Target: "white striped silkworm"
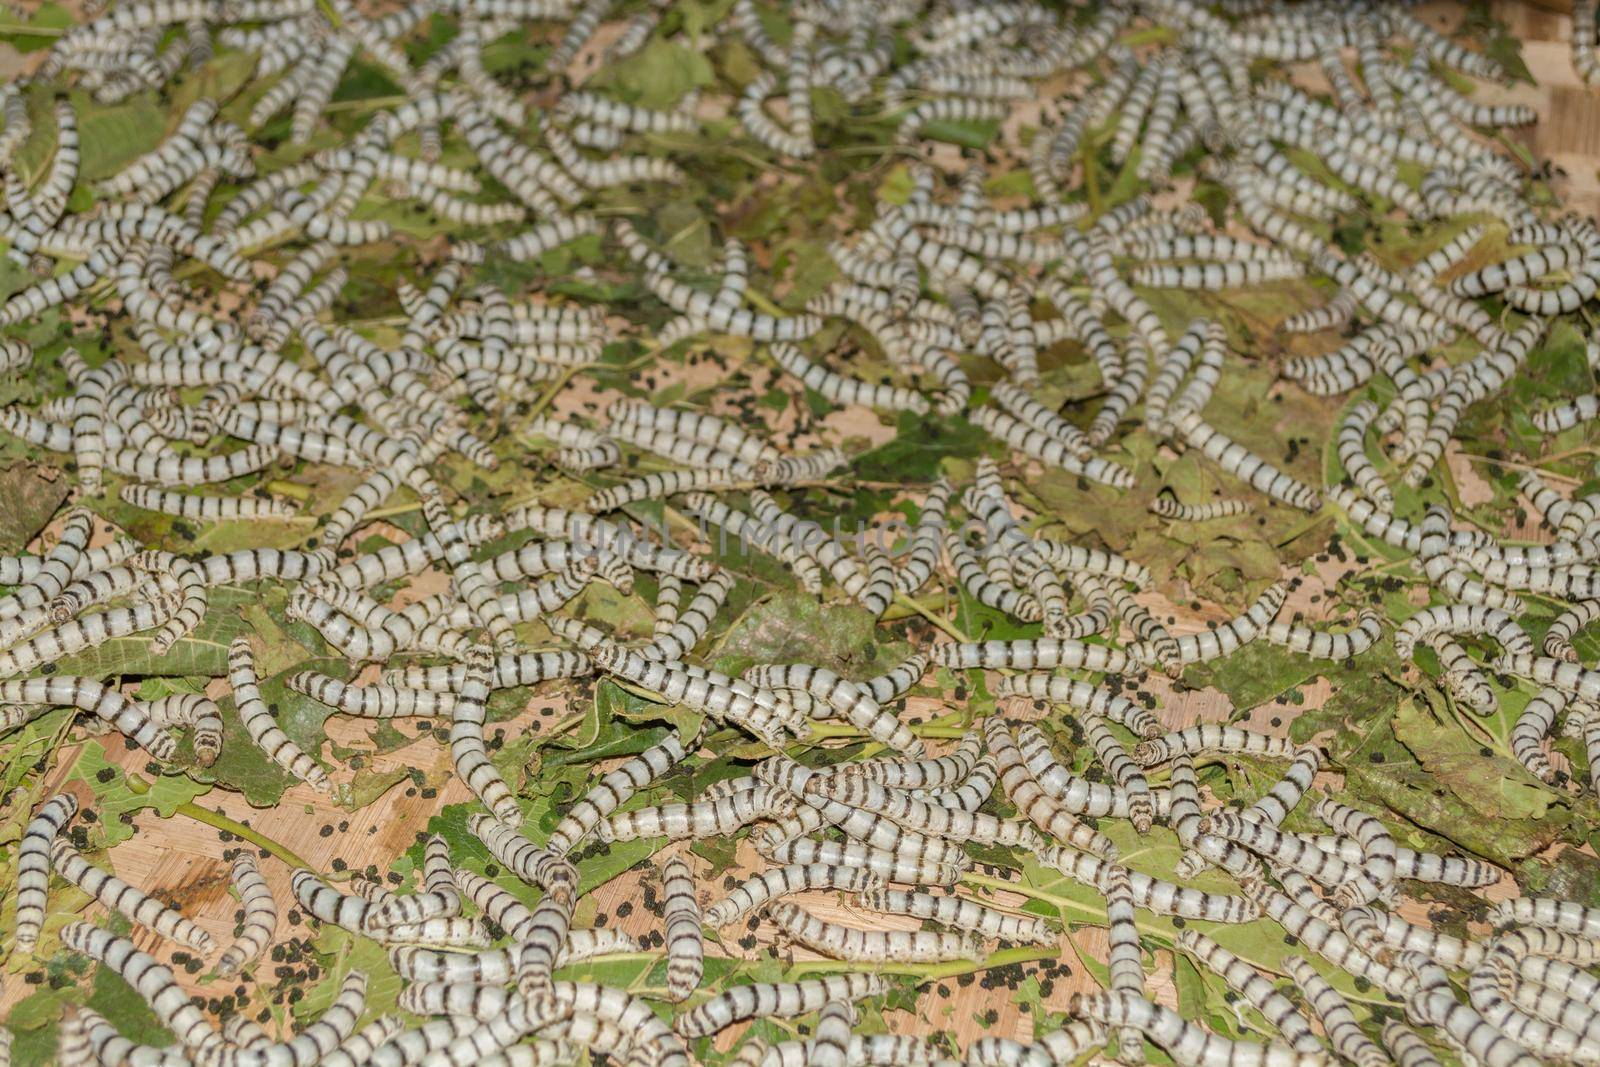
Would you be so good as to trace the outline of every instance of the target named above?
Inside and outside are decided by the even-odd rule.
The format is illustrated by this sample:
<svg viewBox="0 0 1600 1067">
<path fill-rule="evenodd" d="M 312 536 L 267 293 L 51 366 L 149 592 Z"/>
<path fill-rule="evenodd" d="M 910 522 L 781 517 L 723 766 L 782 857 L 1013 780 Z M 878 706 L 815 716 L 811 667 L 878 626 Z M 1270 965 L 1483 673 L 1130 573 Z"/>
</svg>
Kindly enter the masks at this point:
<svg viewBox="0 0 1600 1067">
<path fill-rule="evenodd" d="M 1174 1061 L 1187 1067 L 1307 1067 L 1325 1062 L 1325 1052 L 1298 1052 L 1286 1046 L 1232 1041 L 1212 1034 L 1185 1020 L 1175 1012 L 1127 991 L 1111 991 L 1098 994 L 1074 994 L 1069 1005 L 1069 1014 L 1108 1025 L 1134 1028 L 1167 1051 Z"/>
<path fill-rule="evenodd" d="M 454 879 L 447 842 L 441 835 L 429 835 L 424 843 L 422 877 L 420 892 L 404 896 L 390 894 L 376 904 L 371 921 L 377 925 L 391 927 L 409 923 L 417 923 L 439 916 L 452 917 L 459 914 L 461 901 L 460 891 Z"/>
<path fill-rule="evenodd" d="M 500 863 L 530 885 L 541 887 L 550 895 L 570 898 L 576 893 L 577 877 L 575 869 L 565 857 L 545 848 L 537 846 L 502 821 L 479 814 L 469 817 L 468 828 Z"/>
<path fill-rule="evenodd" d="M 1256 904 L 1247 898 L 1205 892 L 1184 887 L 1123 868 L 1126 872 L 1135 905 L 1157 913 L 1217 922 L 1234 923 L 1250 922 L 1261 913 Z M 1064 847 L 1052 847 L 1039 854 L 1038 861 L 1103 892 L 1109 872 L 1118 864 Z"/>
<path fill-rule="evenodd" d="M 1341 994 L 1319 974 L 1304 957 L 1292 956 L 1285 959 L 1284 964 L 1290 975 L 1320 1021 L 1336 1054 L 1342 1059 L 1359 1067 L 1385 1067 L 1390 1062 L 1383 1050 L 1363 1032 L 1352 1010 Z"/>
<path fill-rule="evenodd" d="M 1422 954 L 1447 967 L 1473 970 L 1482 961 L 1485 949 L 1483 945 L 1409 923 L 1399 915 L 1379 911 L 1371 906 L 1347 909 L 1339 915 L 1340 924 L 1348 934 L 1370 952 L 1376 953 L 1383 947 Z"/>
<path fill-rule="evenodd" d="M 924 744 L 894 713 L 883 708 L 863 686 L 840 677 L 832 671 L 807 664 L 755 666 L 744 673 L 744 679 L 759 688 L 783 691 L 800 691 L 827 705 L 839 717 L 868 733 L 873 739 L 910 758 L 920 757 L 924 751 Z"/>
<path fill-rule="evenodd" d="M 1030 827 L 1023 823 L 1006 821 L 989 814 L 945 806 L 920 799 L 893 787 L 888 787 L 859 775 L 836 775 L 824 778 L 812 777 L 805 785 L 805 794 L 824 797 L 857 810 L 881 814 L 898 824 L 925 834 L 953 841 L 974 841 L 986 844 L 1002 844 L 1028 848 L 1038 847 L 1041 843 Z"/>
<path fill-rule="evenodd" d="M 1178 660 L 1183 663 L 1204 662 L 1231 654 L 1263 634 L 1279 611 L 1288 595 L 1288 585 L 1279 581 L 1266 588 L 1245 612 L 1201 633 L 1177 635 Z M 1130 650 L 1130 656 L 1138 661 L 1153 662 L 1156 654 L 1155 646 L 1135 645 Z"/>
<path fill-rule="evenodd" d="M 181 913 L 112 875 L 92 865 L 65 839 L 58 837 L 51 841 L 49 854 L 52 870 L 113 910 L 169 939 L 177 941 L 201 953 L 210 953 L 212 938 Z"/>
<path fill-rule="evenodd" d="M 827 1002 L 840 1000 L 852 1003 L 887 992 L 888 986 L 882 977 L 864 973 L 850 973 L 789 983 L 756 983 L 733 987 L 678 1016 L 672 1025 L 680 1036 L 691 1039 L 715 1034 L 743 1020 L 753 1018 L 791 1018 L 817 1011 Z"/>
<path fill-rule="evenodd" d="M 304 751 L 278 727 L 274 713 L 260 694 L 254 654 L 248 637 L 240 636 L 231 641 L 228 652 L 228 681 L 233 692 L 235 707 L 253 743 L 284 770 L 322 792 L 331 791 L 332 784 L 326 773 L 313 757 Z"/>
<path fill-rule="evenodd" d="M 547 839 L 547 849 L 557 853 L 567 853 L 631 796 L 641 790 L 682 761 L 697 748 L 702 735 L 698 734 L 686 744 L 675 735 L 631 758 L 604 776 L 577 802 L 569 809 Z"/>
<path fill-rule="evenodd" d="M 767 914 L 782 932 L 799 944 L 838 959 L 855 961 L 913 963 L 967 959 L 982 962 L 984 954 L 976 938 L 972 934 L 928 931 L 865 930 L 825 920 L 788 901 L 774 901 L 767 906 Z"/>
<path fill-rule="evenodd" d="M 227 497 L 185 494 L 159 488 L 129 484 L 122 486 L 119 492 L 121 499 L 133 506 L 201 521 L 222 522 L 256 519 L 292 519 L 297 514 L 293 506 L 274 499 L 253 496 Z"/>
<path fill-rule="evenodd" d="M 1249 512 L 1249 505 L 1243 501 L 1232 499 L 1213 500 L 1198 504 L 1183 504 L 1170 489 L 1164 489 L 1150 503 L 1149 510 L 1159 516 L 1177 521 L 1202 522 L 1245 514 Z"/>
<path fill-rule="evenodd" d="M 78 810 L 78 801 L 72 794 L 62 793 L 43 804 L 27 824 L 17 850 L 16 869 L 16 896 L 15 943 L 19 951 L 31 952 L 40 935 L 45 918 L 52 850 L 57 836 Z"/>
<path fill-rule="evenodd" d="M 843 866 L 824 863 L 795 863 L 753 875 L 731 889 L 727 896 L 713 903 L 704 913 L 705 923 L 713 927 L 727 927 L 771 899 L 811 889 L 829 888 L 866 893 L 882 885 L 877 874 L 857 866 Z"/>
<path fill-rule="evenodd" d="M 1306 1019 L 1292 1001 L 1250 965 L 1207 936 L 1193 929 L 1186 929 L 1178 933 L 1178 945 L 1187 953 L 1222 978 L 1225 983 L 1253 1006 L 1285 1039 L 1297 1051 L 1309 1053 L 1321 1052 L 1322 1046 Z"/>
<path fill-rule="evenodd" d="M 1362 654 L 1381 638 L 1383 629 L 1382 618 L 1372 609 L 1362 609 L 1355 627 L 1346 633 L 1329 633 L 1296 623 L 1271 623 L 1262 634 L 1262 639 L 1296 653 L 1318 659 L 1346 661 Z"/>
<path fill-rule="evenodd" d="M 776 863 L 858 867 L 884 880 L 911 884 L 954 885 L 973 863 L 964 852 L 942 861 L 930 861 L 918 855 L 876 848 L 858 841 L 843 842 L 797 837 L 776 844 L 758 836 L 757 850 Z"/>
<path fill-rule="evenodd" d="M 1357 873 L 1341 858 L 1295 836 L 1283 833 L 1268 825 L 1248 820 L 1230 812 L 1216 812 L 1201 820 L 1199 833 L 1215 835 L 1239 844 L 1274 864 L 1306 875 L 1325 885 L 1339 887 Z"/>
<path fill-rule="evenodd" d="M 1145 982 L 1139 933 L 1135 919 L 1135 905 L 1127 869 L 1111 866 L 1106 869 L 1101 885 L 1105 897 L 1107 913 L 1109 989 L 1143 997 Z M 1120 1063 L 1137 1065 L 1145 1062 L 1143 1035 L 1136 1027 L 1125 1027 L 1116 1032 L 1118 1047 L 1117 1056 Z"/>
<path fill-rule="evenodd" d="M 1077 669 L 1110 674 L 1123 674 L 1129 672 L 1130 660 L 1122 651 L 1107 646 L 1066 639 L 1043 638 L 1032 640 L 968 642 L 933 645 L 929 655 L 936 665 L 958 669 L 1019 669 L 1024 670 Z"/>
<path fill-rule="evenodd" d="M 906 915 L 971 932 L 987 939 L 1050 945 L 1057 944 L 1058 935 L 1037 918 L 1009 914 L 957 895 L 939 895 L 874 887 L 861 890 L 857 897 L 862 906 L 873 910 Z"/>
<path fill-rule="evenodd" d="M 1022 754 L 1001 718 L 989 718 L 984 736 L 1000 773 L 1000 782 L 1007 798 L 1026 819 L 1054 839 L 1109 859 L 1117 857 L 1117 850 L 1108 837 L 1074 817 L 1078 812 L 1066 793 L 1047 790 L 1022 761 Z M 1123 797 L 1123 813 L 1126 813 L 1126 801 Z"/>
<path fill-rule="evenodd" d="M 694 878 L 689 866 L 682 858 L 673 857 L 662 869 L 664 911 L 663 915 L 664 933 L 668 958 L 666 984 L 669 999 L 680 1002 L 686 999 L 699 987 L 704 967 L 704 951 L 701 928 L 701 911 L 695 892 Z"/>
<path fill-rule="evenodd" d="M 124 698 L 118 690 L 87 678 L 59 675 L 0 683 L 0 704 L 70 706 L 92 713 L 115 728 L 159 760 L 170 760 L 176 748 L 176 742 L 170 733 L 156 725 L 140 705 Z"/>
<path fill-rule="evenodd" d="M 161 726 L 185 726 L 191 728 L 191 744 L 197 761 L 205 767 L 214 763 L 221 751 L 224 725 L 215 702 L 198 694 L 177 693 L 144 703 L 143 709 L 154 725 Z"/>
<path fill-rule="evenodd" d="M 1195 408 L 1180 408 L 1172 413 L 1173 432 L 1187 444 L 1212 460 L 1221 469 L 1275 500 L 1308 511 L 1316 511 L 1320 505 L 1320 496 L 1311 488 L 1206 423 Z"/>
<path fill-rule="evenodd" d="M 129 940 L 84 922 L 73 922 L 62 928 L 60 936 L 64 946 L 98 961 L 120 975 L 151 1008 L 160 1024 L 174 1035 L 182 1048 L 202 1050 L 222 1043 L 222 1039 L 210 1021 L 179 987 L 171 970 L 134 946 Z"/>
<path fill-rule="evenodd" d="M 259 872 L 254 858 L 241 850 L 232 861 L 230 877 L 240 897 L 239 923 L 235 938 L 217 962 L 216 973 L 225 978 L 234 975 L 265 951 L 277 924 L 277 909 L 269 886 Z"/>
<path fill-rule="evenodd" d="M 1428 1046 L 1417 1033 L 1398 1019 L 1390 1019 L 1383 1024 L 1382 1040 L 1398 1067 L 1437 1067 L 1439 1061 Z"/>
<path fill-rule="evenodd" d="M 1132 753 L 1135 761 L 1146 767 L 1165 762 L 1180 754 L 1193 756 L 1214 753 L 1232 753 L 1288 759 L 1294 759 L 1298 750 L 1290 741 L 1246 729 L 1215 724 L 1202 724 L 1141 742 Z"/>
</svg>

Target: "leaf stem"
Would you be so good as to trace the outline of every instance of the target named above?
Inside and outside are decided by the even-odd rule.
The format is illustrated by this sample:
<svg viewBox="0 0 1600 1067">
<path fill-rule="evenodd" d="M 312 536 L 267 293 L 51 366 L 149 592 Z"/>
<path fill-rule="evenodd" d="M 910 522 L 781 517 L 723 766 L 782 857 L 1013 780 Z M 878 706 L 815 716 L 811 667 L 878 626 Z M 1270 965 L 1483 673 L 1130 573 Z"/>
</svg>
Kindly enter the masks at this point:
<svg viewBox="0 0 1600 1067">
<path fill-rule="evenodd" d="M 789 976 L 799 976 L 820 972 L 868 972 L 900 975 L 915 978 L 919 984 L 947 979 L 982 970 L 1048 959 L 1056 959 L 1059 954 L 1057 948 L 1045 946 L 1030 946 L 998 950 L 981 960 L 959 960 L 922 964 L 910 964 L 858 961 L 820 960 L 795 962 L 789 969 Z"/>
<path fill-rule="evenodd" d="M 903 593 L 896 592 L 893 602 L 921 616 L 940 630 L 960 642 L 967 642 L 972 639 L 952 622 L 938 615 L 914 599 Z"/>
<path fill-rule="evenodd" d="M 173 809 L 175 813 L 232 834 L 268 852 L 293 867 L 316 871 L 311 865 L 287 847 L 244 824 L 221 813 L 190 802 L 182 802 Z M 137 795 L 145 795 L 151 790 L 151 783 L 136 775 L 127 773 L 126 778 L 129 789 Z"/>
</svg>

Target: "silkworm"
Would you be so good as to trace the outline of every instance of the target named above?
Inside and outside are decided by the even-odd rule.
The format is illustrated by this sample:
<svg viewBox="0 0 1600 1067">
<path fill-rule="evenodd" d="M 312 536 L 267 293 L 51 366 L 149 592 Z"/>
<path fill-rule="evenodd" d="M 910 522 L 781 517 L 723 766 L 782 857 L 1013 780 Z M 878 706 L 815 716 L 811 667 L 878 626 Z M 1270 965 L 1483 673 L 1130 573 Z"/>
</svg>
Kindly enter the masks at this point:
<svg viewBox="0 0 1600 1067">
<path fill-rule="evenodd" d="M 1133 757 L 1142 766 L 1150 766 L 1167 761 L 1177 754 L 1232 753 L 1292 759 L 1297 753 L 1294 745 L 1287 740 L 1240 728 L 1211 724 L 1203 724 L 1141 742 L 1134 750 Z"/>
<path fill-rule="evenodd" d="M 53 664 L 66 656 L 101 645 L 111 640 L 161 626 L 173 618 L 182 602 L 177 594 L 164 594 L 154 601 L 142 601 L 129 606 L 83 616 L 46 631 L 0 654 L 0 677 L 24 672 L 45 664 Z"/>
<path fill-rule="evenodd" d="M 202 953 L 209 953 L 212 946 L 211 936 L 180 913 L 125 882 L 93 866 L 64 839 L 57 837 L 50 842 L 50 865 L 56 873 L 111 909 L 167 938 L 177 941 Z"/>
<path fill-rule="evenodd" d="M 1309 1023 L 1292 1002 L 1254 968 L 1205 935 L 1193 929 L 1186 929 L 1178 933 L 1178 946 L 1215 973 L 1234 991 L 1246 999 L 1285 1039 L 1297 1051 L 1307 1053 L 1320 1052 L 1322 1048 Z"/>
<path fill-rule="evenodd" d="M 805 786 L 807 794 L 819 795 L 858 810 L 878 813 L 903 826 L 948 840 L 1035 847 L 1040 843 L 1026 824 L 1008 822 L 988 814 L 947 807 L 913 797 L 902 791 L 856 775 L 839 775 L 820 779 L 813 777 Z"/>
<path fill-rule="evenodd" d="M 1335 854 L 1323 851 L 1299 838 L 1284 834 L 1265 824 L 1246 820 L 1235 814 L 1218 812 L 1203 819 L 1198 830 L 1202 833 L 1216 835 L 1237 843 L 1276 864 L 1304 874 L 1328 886 L 1339 887 L 1357 874 L 1354 870 Z"/>
<path fill-rule="evenodd" d="M 914 853 L 908 854 L 873 847 L 858 841 L 840 842 L 797 837 L 778 843 L 758 837 L 757 848 L 764 856 L 778 863 L 860 867 L 883 880 L 914 884 L 953 885 L 973 863 L 965 853 L 959 853 L 947 859 L 934 861 Z"/>
<path fill-rule="evenodd" d="M 59 675 L 45 678 L 0 682 L 0 704 L 39 704 L 74 707 L 92 713 L 115 728 L 159 760 L 171 760 L 177 744 L 171 734 L 156 725 L 140 706 L 122 696 L 117 690 L 87 678 Z"/>
<path fill-rule="evenodd" d="M 62 928 L 59 936 L 65 946 L 100 962 L 123 977 L 151 1008 L 162 1026 L 176 1037 L 181 1047 L 201 1050 L 221 1042 L 221 1038 L 205 1015 L 193 1005 L 178 985 L 170 969 L 135 947 L 130 940 L 83 922 L 73 922 Z"/>
<path fill-rule="evenodd" d="M 296 673 L 285 680 L 285 687 L 304 694 L 345 714 L 371 718 L 382 718 L 449 714 L 455 706 L 455 695 L 414 688 L 382 685 L 356 686 L 316 672 L 306 671 Z"/>
<path fill-rule="evenodd" d="M 1249 922 L 1261 913 L 1252 901 L 1242 897 L 1213 894 L 1180 886 L 1127 869 L 1129 888 L 1136 906 L 1158 913 L 1225 923 Z M 1039 862 L 1103 891 L 1108 871 L 1117 864 L 1063 847 L 1052 847 L 1039 854 Z"/>
<path fill-rule="evenodd" d="M 221 752 L 224 726 L 215 703 L 199 694 L 178 693 L 143 703 L 143 710 L 154 725 L 161 726 L 188 726 L 191 731 L 191 745 L 197 761 L 202 765 L 210 766 Z"/>
<path fill-rule="evenodd" d="M 1369 951 L 1375 952 L 1382 947 L 1423 954 L 1447 967 L 1473 970 L 1481 963 L 1485 951 L 1482 945 L 1411 924 L 1399 916 L 1369 907 L 1351 908 L 1341 913 L 1340 922 L 1347 933 Z"/>
<path fill-rule="evenodd" d="M 1293 1067 L 1322 1062 L 1326 1054 L 1297 1052 L 1285 1046 L 1233 1042 L 1213 1035 L 1184 1020 L 1176 1012 L 1124 991 L 1095 994 L 1073 994 L 1068 1013 L 1106 1024 L 1136 1028 L 1169 1053 L 1175 1062 L 1191 1067 Z"/>
<path fill-rule="evenodd" d="M 1600 702 L 1600 671 L 1590 670 L 1579 664 L 1525 653 L 1505 653 L 1490 663 L 1491 669 L 1497 672 L 1530 679 L 1542 686 L 1555 688 L 1586 703 Z"/>
<path fill-rule="evenodd" d="M 1246 502 L 1232 499 L 1214 500 L 1199 504 L 1184 504 L 1169 490 L 1164 490 L 1151 501 L 1148 509 L 1156 515 L 1177 521 L 1202 522 L 1244 514 L 1248 512 L 1249 506 Z"/>
<path fill-rule="evenodd" d="M 892 749 L 913 758 L 920 757 L 925 749 L 921 740 L 891 712 L 885 709 L 861 686 L 840 677 L 827 669 L 806 664 L 790 664 L 781 666 L 758 666 L 745 672 L 745 679 L 760 688 L 801 691 L 828 705 L 837 716 L 866 731 L 868 735 Z"/>
<path fill-rule="evenodd" d="M 913 760 L 879 757 L 873 759 L 843 763 L 828 769 L 833 775 L 860 775 L 889 787 L 913 790 L 933 791 L 950 787 L 972 775 L 979 765 L 980 751 L 977 733 L 965 733 L 956 748 L 943 756 Z M 909 663 L 915 664 L 918 678 L 925 660 L 920 656 L 913 656 Z"/>
<path fill-rule="evenodd" d="M 1179 661 L 1184 663 L 1203 662 L 1230 654 L 1262 634 L 1281 608 L 1288 592 L 1286 584 L 1275 583 L 1262 592 L 1245 612 L 1215 627 L 1198 634 L 1177 636 Z M 1132 659 L 1148 661 L 1155 657 L 1154 647 L 1135 646 L 1130 652 Z"/>
<path fill-rule="evenodd" d="M 468 827 L 498 861 L 527 883 L 545 889 L 547 893 L 570 896 L 576 889 L 576 875 L 570 863 L 562 856 L 546 848 L 538 847 L 515 830 L 498 820 L 479 814 L 469 818 Z"/>
<path fill-rule="evenodd" d="M 1384 1023 L 1382 1031 L 1383 1044 L 1399 1067 L 1435 1067 L 1439 1062 L 1427 1045 L 1415 1032 L 1397 1019 L 1390 1019 Z"/>
<path fill-rule="evenodd" d="M 606 775 L 567 811 L 547 840 L 547 848 L 554 853 L 567 853 L 629 798 L 681 762 L 697 747 L 700 737 L 696 736 L 686 743 L 676 737 L 672 737 L 630 759 Z"/>
<path fill-rule="evenodd" d="M 1051 750 L 1049 739 L 1034 724 L 1019 724 L 1015 730 L 1020 753 L 1030 774 L 1034 776 L 1044 792 L 1074 814 L 1096 817 L 1107 815 L 1126 818 L 1129 814 L 1128 795 L 1117 787 L 1079 777 L 1057 762 Z M 994 741 L 1005 742 L 999 733 L 990 733 L 991 749 Z M 1000 753 L 994 752 L 998 763 Z"/>
<path fill-rule="evenodd" d="M 1383 630 L 1382 619 L 1374 610 L 1364 608 L 1359 614 L 1356 627 L 1347 633 L 1332 633 L 1321 631 L 1296 623 L 1272 623 L 1262 632 L 1262 638 L 1268 642 L 1312 658 L 1339 661 L 1347 661 L 1367 651 L 1381 638 Z"/>
<path fill-rule="evenodd" d="M 1130 665 L 1128 657 L 1122 652 L 1104 645 L 1089 644 L 1075 640 L 1046 638 L 1033 640 L 965 642 L 936 645 L 929 652 L 934 664 L 955 669 L 971 669 L 975 668 L 1041 670 L 1060 668 L 1078 669 L 1111 674 L 1127 673 Z"/>
<path fill-rule="evenodd" d="M 700 984 L 704 965 L 704 952 L 701 930 L 701 912 L 695 893 L 693 875 L 687 863 L 675 856 L 663 869 L 663 897 L 665 904 L 663 915 L 668 958 L 667 985 L 669 999 L 680 1001 L 687 999 Z"/>
<path fill-rule="evenodd" d="M 1349 1062 L 1365 1067 L 1381 1067 L 1389 1062 L 1385 1052 L 1363 1032 L 1347 1002 L 1303 957 L 1290 956 L 1284 962 L 1289 973 L 1321 1022 L 1337 1055 Z"/>
<path fill-rule="evenodd" d="M 1142 997 L 1144 992 L 1144 976 L 1139 934 L 1135 920 L 1133 895 L 1126 868 L 1107 866 L 1101 885 L 1107 907 L 1109 988 Z M 1128 1027 L 1117 1031 L 1119 1063 L 1139 1064 L 1145 1061 L 1142 1035 L 1137 1028 Z"/>
<path fill-rule="evenodd" d="M 1051 838 L 1101 856 L 1114 857 L 1117 849 L 1103 834 L 1075 818 L 1083 810 L 1069 802 L 1071 794 L 1047 790 L 1024 764 L 1021 752 L 1000 720 L 992 718 L 986 728 L 986 740 L 996 761 L 1002 788 L 1021 814 Z M 1122 796 L 1122 809 L 1126 813 L 1126 799 Z"/>
<path fill-rule="evenodd" d="M 1034 428 L 1004 412 L 991 408 L 979 407 L 968 411 L 969 420 L 983 428 L 1012 448 L 1040 461 L 1103 484 L 1122 489 L 1133 488 L 1133 476 L 1127 469 L 1112 461 L 1094 455 L 1085 460 L 1079 458 L 1078 451 L 1057 437 Z"/>
<path fill-rule="evenodd" d="M 421 892 L 405 896 L 390 895 L 378 903 L 372 914 L 372 924 L 392 928 L 410 924 L 418 924 L 437 917 L 454 917 L 460 913 L 461 896 L 450 864 L 448 843 L 441 835 L 429 835 L 424 844 Z"/>
<path fill-rule="evenodd" d="M 1314 490 L 1204 422 L 1197 410 L 1181 409 L 1173 413 L 1172 423 L 1174 432 L 1190 446 L 1214 461 L 1225 473 L 1231 474 L 1272 498 L 1294 507 L 1314 512 L 1320 504 L 1320 498 Z"/>
<path fill-rule="evenodd" d="M 241 906 L 240 921 L 237 934 L 216 965 L 218 976 L 227 977 L 235 974 L 265 951 L 277 924 L 277 909 L 269 887 L 259 873 L 255 860 L 247 853 L 242 851 L 235 856 L 230 871 L 230 877 L 240 897 Z"/>
<path fill-rule="evenodd" d="M 304 751 L 277 726 L 274 714 L 260 694 L 254 654 L 248 637 L 239 636 L 230 643 L 228 657 L 228 680 L 234 696 L 235 706 L 252 742 L 274 762 L 295 777 L 305 781 L 320 792 L 328 792 L 333 787 L 326 773 L 316 761 Z"/>
<path fill-rule="evenodd" d="M 54 797 L 39 808 L 27 825 L 18 848 L 16 864 L 16 944 L 19 951 L 31 952 L 37 942 L 45 919 L 52 850 L 58 834 L 78 811 L 78 803 L 74 795 L 63 793 Z"/>
<path fill-rule="evenodd" d="M 640 653 L 645 659 L 678 662 L 701 641 L 734 586 L 734 578 L 729 572 L 717 572 L 700 585 L 695 595 L 663 633 L 656 636 Z"/>
<path fill-rule="evenodd" d="M 236 497 L 198 496 L 138 485 L 123 485 L 119 491 L 120 498 L 133 506 L 202 521 L 219 522 L 246 519 L 291 519 L 296 513 L 293 507 L 277 500 L 252 496 Z"/>
<path fill-rule="evenodd" d="M 864 973 L 852 973 L 790 983 L 756 983 L 733 987 L 678 1016 L 672 1025 L 680 1036 L 692 1039 L 717 1033 L 743 1020 L 753 1018 L 791 1018 L 816 1011 L 829 1001 L 855 1002 L 883 994 L 889 988 L 882 977 Z"/>
<path fill-rule="evenodd" d="M 728 895 L 707 908 L 704 915 L 705 922 L 712 927 L 726 927 L 774 898 L 811 889 L 831 888 L 848 891 L 867 892 L 881 885 L 878 875 L 858 867 L 833 865 L 825 863 L 795 863 L 753 875 L 729 891 Z"/>
<path fill-rule="evenodd" d="M 1259 907 L 1259 913 L 1276 921 L 1308 948 L 1334 965 L 1354 975 L 1368 979 L 1383 988 L 1399 991 L 1410 984 L 1408 978 L 1367 955 L 1344 932 L 1311 911 L 1285 893 L 1256 879 L 1248 879 L 1241 885 L 1246 897 Z"/>
<path fill-rule="evenodd" d="M 800 944 L 839 959 L 860 961 L 913 963 L 963 959 L 982 960 L 984 955 L 975 937 L 966 933 L 920 931 L 864 930 L 822 919 L 789 902 L 777 901 L 768 904 L 767 913 L 780 930 Z"/>
<path fill-rule="evenodd" d="M 940 896 L 919 892 L 910 892 L 873 887 L 861 890 L 857 897 L 862 906 L 874 910 L 908 915 L 974 933 L 986 938 L 1049 945 L 1056 944 L 1057 934 L 1041 921 L 1031 917 L 1018 916 L 995 910 L 972 900 L 954 895 Z"/>
</svg>

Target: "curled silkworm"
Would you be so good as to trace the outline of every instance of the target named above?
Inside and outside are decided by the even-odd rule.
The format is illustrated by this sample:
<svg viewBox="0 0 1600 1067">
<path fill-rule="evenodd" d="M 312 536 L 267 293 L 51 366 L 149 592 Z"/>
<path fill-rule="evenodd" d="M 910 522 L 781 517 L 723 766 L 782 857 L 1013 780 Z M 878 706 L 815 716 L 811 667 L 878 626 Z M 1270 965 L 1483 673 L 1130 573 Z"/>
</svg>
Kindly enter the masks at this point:
<svg viewBox="0 0 1600 1067">
<path fill-rule="evenodd" d="M 647 786 L 682 760 L 697 746 L 698 736 L 686 744 L 674 736 L 630 759 L 603 777 L 576 803 L 569 809 L 548 838 L 547 847 L 553 852 L 564 853 L 569 851 L 632 795 Z"/>
<path fill-rule="evenodd" d="M 1203 421 L 1198 411 L 1186 407 L 1173 413 L 1172 421 L 1174 433 L 1188 445 L 1210 458 L 1226 473 L 1231 474 L 1267 495 L 1286 504 L 1308 511 L 1316 511 L 1320 505 L 1320 496 L 1309 487 Z"/>
</svg>

